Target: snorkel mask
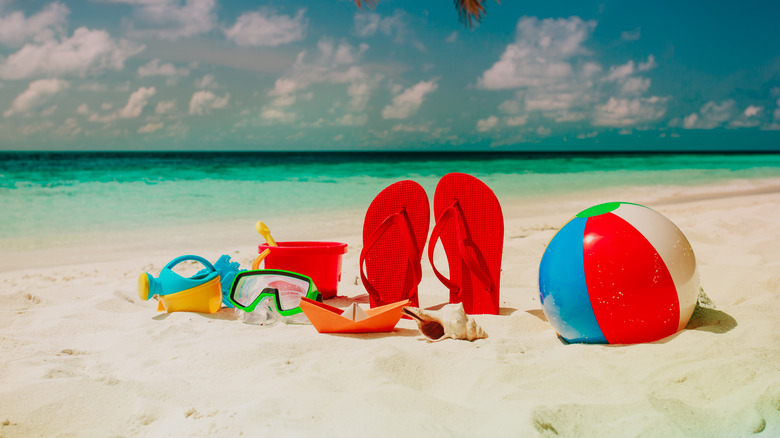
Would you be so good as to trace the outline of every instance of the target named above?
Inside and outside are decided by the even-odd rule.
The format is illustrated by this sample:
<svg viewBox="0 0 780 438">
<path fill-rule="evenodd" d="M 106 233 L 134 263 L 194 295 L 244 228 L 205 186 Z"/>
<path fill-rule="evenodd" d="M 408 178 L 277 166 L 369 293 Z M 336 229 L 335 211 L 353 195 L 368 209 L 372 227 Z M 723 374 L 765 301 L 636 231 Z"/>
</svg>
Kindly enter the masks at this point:
<svg viewBox="0 0 780 438">
<path fill-rule="evenodd" d="M 311 278 L 305 275 L 283 270 L 265 269 L 244 271 L 237 274 L 231 287 L 229 298 L 230 302 L 237 308 L 247 313 L 244 317 L 244 322 L 261 324 L 269 320 L 276 322 L 283 317 L 290 317 L 302 313 L 300 306 L 301 297 L 305 297 L 317 301 L 322 301 L 322 297 Z"/>
</svg>

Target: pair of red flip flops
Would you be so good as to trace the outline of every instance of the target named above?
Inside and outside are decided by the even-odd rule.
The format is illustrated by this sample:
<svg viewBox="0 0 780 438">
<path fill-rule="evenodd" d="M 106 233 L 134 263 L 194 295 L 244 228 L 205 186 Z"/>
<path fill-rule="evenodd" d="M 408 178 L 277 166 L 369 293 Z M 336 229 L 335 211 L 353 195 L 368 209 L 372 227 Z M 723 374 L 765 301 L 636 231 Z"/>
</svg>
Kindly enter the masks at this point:
<svg viewBox="0 0 780 438">
<path fill-rule="evenodd" d="M 462 303 L 467 314 L 498 314 L 501 264 L 504 228 L 503 215 L 499 202 L 492 190 L 480 180 L 468 174 L 450 173 L 441 178 L 437 186 L 434 197 L 434 215 L 436 220 L 428 246 L 428 256 L 435 275 L 450 291 L 450 303 Z M 421 259 L 430 223 L 430 208 L 428 198 L 422 186 L 413 181 L 405 180 L 390 185 L 377 195 L 367 210 L 363 231 L 363 248 L 360 255 L 361 280 L 369 295 L 371 308 L 408 299 L 418 307 L 418 286 L 422 277 Z M 439 239 L 447 256 L 450 278 L 445 277 L 433 263 L 434 250 Z"/>
</svg>

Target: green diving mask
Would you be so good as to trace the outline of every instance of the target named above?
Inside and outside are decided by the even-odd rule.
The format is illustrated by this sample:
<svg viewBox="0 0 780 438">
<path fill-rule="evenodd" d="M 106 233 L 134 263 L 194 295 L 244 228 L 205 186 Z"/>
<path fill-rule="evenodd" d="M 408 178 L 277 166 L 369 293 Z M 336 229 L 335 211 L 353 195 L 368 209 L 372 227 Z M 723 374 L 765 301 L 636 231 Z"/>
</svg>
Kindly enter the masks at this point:
<svg viewBox="0 0 780 438">
<path fill-rule="evenodd" d="M 268 269 L 243 271 L 237 274 L 232 284 L 229 297 L 230 301 L 238 308 L 246 312 L 252 312 L 258 304 L 267 299 L 272 300 L 274 304 L 272 308 L 282 316 L 289 316 L 301 313 L 300 302 L 302 297 L 322 302 L 322 297 L 311 278 L 305 275 L 282 270 Z"/>
</svg>

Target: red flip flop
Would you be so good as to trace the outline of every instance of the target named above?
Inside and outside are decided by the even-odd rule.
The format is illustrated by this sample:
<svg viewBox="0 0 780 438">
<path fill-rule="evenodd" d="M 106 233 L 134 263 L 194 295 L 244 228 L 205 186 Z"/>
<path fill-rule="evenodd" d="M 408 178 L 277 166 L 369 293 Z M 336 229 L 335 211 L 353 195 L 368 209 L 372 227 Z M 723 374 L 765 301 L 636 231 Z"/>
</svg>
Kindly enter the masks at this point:
<svg viewBox="0 0 780 438">
<path fill-rule="evenodd" d="M 406 180 L 394 183 L 379 193 L 368 208 L 363 226 L 363 246 L 360 256 L 360 266 L 361 280 L 369 295 L 371 308 L 409 299 L 412 306 L 418 306 L 417 287 L 422 277 L 421 259 L 430 223 L 430 208 L 428 198 L 422 186 L 413 181 Z"/>
<path fill-rule="evenodd" d="M 428 245 L 429 260 L 438 279 L 450 289 L 450 303 L 462 302 L 466 314 L 499 314 L 500 275 L 503 246 L 504 224 L 502 211 L 498 200 L 492 190 L 479 179 L 463 173 L 450 173 L 441 178 L 437 186 L 434 197 L 434 213 L 436 220 Z M 438 271 L 433 261 L 434 248 L 440 238 L 448 260 L 450 278 L 447 278 Z"/>
</svg>

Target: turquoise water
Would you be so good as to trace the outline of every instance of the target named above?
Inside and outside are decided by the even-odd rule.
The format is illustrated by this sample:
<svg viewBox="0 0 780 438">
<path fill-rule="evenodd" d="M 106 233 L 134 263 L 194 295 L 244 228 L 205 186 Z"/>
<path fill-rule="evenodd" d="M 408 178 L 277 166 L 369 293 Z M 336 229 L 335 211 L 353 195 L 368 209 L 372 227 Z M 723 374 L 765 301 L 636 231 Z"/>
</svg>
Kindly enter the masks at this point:
<svg viewBox="0 0 780 438">
<path fill-rule="evenodd" d="M 428 154 L 306 153 L 0 153 L 0 239 L 42 237 L 57 234 L 146 228 L 173 224 L 194 224 L 241 218 L 255 219 L 366 208 L 376 194 L 391 183 L 403 179 L 413 179 L 421 183 L 431 196 L 439 178 L 449 172 L 458 171 L 473 174 L 491 186 L 499 198 L 552 195 L 610 187 L 703 184 L 733 179 L 780 177 L 780 154 L 715 155 L 548 155 L 469 153 Z"/>
</svg>

